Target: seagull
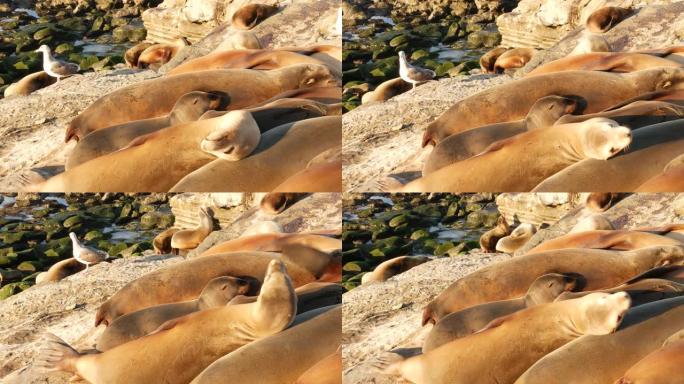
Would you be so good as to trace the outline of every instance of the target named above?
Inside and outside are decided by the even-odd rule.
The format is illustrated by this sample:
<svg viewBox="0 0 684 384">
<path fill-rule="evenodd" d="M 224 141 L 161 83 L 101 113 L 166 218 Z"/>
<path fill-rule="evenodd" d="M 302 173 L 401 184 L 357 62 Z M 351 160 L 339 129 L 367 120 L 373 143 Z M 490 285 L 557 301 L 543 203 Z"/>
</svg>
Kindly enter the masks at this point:
<svg viewBox="0 0 684 384">
<path fill-rule="evenodd" d="M 74 258 L 81 263 L 86 265 L 86 272 L 90 264 L 96 264 L 105 260 L 109 258 L 109 256 L 106 252 L 90 247 L 82 245 L 79 241 L 75 233 L 71 232 L 69 235 L 72 241 L 73 255 Z"/>
<path fill-rule="evenodd" d="M 400 50 L 399 55 L 400 66 L 399 73 L 400 77 L 405 81 L 412 84 L 414 90 L 417 84 L 422 83 L 433 79 L 437 75 L 433 70 L 427 69 L 414 66 L 408 63 L 405 53 Z"/>
<path fill-rule="evenodd" d="M 74 63 L 58 60 L 52 56 L 50 48 L 46 45 L 41 45 L 35 52 L 43 52 L 43 68 L 46 73 L 51 76 L 57 78 L 57 82 L 63 77 L 67 77 L 76 74 L 80 70 L 80 66 Z"/>
</svg>

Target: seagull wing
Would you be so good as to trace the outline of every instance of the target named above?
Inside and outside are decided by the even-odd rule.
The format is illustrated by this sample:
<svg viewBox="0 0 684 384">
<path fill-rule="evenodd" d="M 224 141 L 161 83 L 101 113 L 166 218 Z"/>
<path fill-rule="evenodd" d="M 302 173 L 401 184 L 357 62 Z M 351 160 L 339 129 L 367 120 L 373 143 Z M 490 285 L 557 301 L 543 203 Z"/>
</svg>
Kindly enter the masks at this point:
<svg viewBox="0 0 684 384">
<path fill-rule="evenodd" d="M 61 76 L 67 76 L 72 75 L 78 72 L 80 68 L 77 64 L 61 61 L 54 61 L 50 68 L 52 72 Z"/>
<path fill-rule="evenodd" d="M 434 71 L 427 69 L 415 67 L 410 67 L 412 68 L 408 68 L 407 77 L 415 81 L 422 82 L 432 80 L 436 75 Z"/>
<path fill-rule="evenodd" d="M 96 263 L 105 260 L 107 256 L 106 252 L 89 247 L 83 247 L 79 254 L 79 258 L 89 263 Z"/>
</svg>

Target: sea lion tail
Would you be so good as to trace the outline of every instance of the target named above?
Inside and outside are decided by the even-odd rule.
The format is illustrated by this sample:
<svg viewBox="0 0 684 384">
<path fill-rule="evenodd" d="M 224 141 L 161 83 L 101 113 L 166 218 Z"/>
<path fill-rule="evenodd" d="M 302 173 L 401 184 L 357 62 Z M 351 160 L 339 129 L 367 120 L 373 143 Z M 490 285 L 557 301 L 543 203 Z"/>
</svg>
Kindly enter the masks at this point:
<svg viewBox="0 0 684 384">
<path fill-rule="evenodd" d="M 73 359 L 81 355 L 66 342 L 54 334 L 48 333 L 44 337 L 44 344 L 36 358 L 34 365 L 39 371 L 46 372 L 51 372 L 64 370 L 67 371 L 74 372 Z"/>
</svg>

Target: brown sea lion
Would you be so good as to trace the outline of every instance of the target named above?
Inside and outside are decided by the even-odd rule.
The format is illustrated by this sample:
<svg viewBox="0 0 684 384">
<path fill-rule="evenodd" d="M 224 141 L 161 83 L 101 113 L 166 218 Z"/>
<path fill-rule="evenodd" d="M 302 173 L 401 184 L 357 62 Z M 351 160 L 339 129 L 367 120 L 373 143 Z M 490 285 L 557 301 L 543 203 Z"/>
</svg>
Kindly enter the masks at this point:
<svg viewBox="0 0 684 384">
<path fill-rule="evenodd" d="M 680 155 L 672 160 L 666 165 L 661 173 L 648 180 L 636 188 L 635 192 L 679 192 L 684 191 L 684 156 Z"/>
<path fill-rule="evenodd" d="M 284 181 L 273 189 L 273 192 L 342 192 L 342 160 L 336 160 L 331 162 L 317 164 L 309 166 L 289 177 Z"/>
<path fill-rule="evenodd" d="M 530 48 L 515 48 L 506 51 L 497 58 L 494 65 L 494 73 L 503 73 L 507 69 L 514 69 L 523 67 L 533 58 L 537 51 L 536 49 Z"/>
<path fill-rule="evenodd" d="M 322 152 L 326 150 L 340 145 L 342 130 L 341 116 L 328 116 L 304 120 L 280 126 L 269 131 L 262 135 L 260 143 L 250 156 L 238 162 L 230 162 L 220 159 L 211 162 L 193 172 L 189 173 L 174 185 L 171 191 L 203 191 L 208 192 L 229 190 L 234 192 L 245 191 L 268 191 L 272 190 L 289 177 L 306 167 L 309 161 Z"/>
<path fill-rule="evenodd" d="M 585 201 L 585 207 L 590 211 L 599 213 L 605 211 L 610 208 L 618 201 L 624 196 L 624 194 L 612 192 L 590 192 Z"/>
<path fill-rule="evenodd" d="M 626 18 L 631 12 L 631 10 L 626 8 L 611 6 L 599 8 L 595 11 L 587 18 L 586 25 L 587 30 L 593 33 L 605 33 Z"/>
<path fill-rule="evenodd" d="M 342 300 L 342 294 L 347 291 L 339 283 L 323 282 L 314 282 L 295 288 L 295 293 L 297 296 L 297 315 L 302 314 L 309 311 L 313 311 L 321 308 L 333 305 L 341 304 Z M 240 295 L 235 297 L 227 304 L 234 305 L 255 302 L 257 298 L 256 296 L 248 296 Z"/>
<path fill-rule="evenodd" d="M 183 38 L 179 38 L 174 44 L 162 43 L 154 44 L 148 47 L 142 52 L 140 54 L 137 61 L 137 67 L 142 69 L 149 68 L 155 70 L 167 63 L 177 54 L 179 50 L 189 45 L 189 43 Z"/>
<path fill-rule="evenodd" d="M 169 254 L 172 252 L 171 241 L 172 235 L 181 230 L 180 228 L 172 227 L 163 231 L 156 236 L 153 240 L 153 248 L 156 254 Z"/>
<path fill-rule="evenodd" d="M 579 122 L 598 117 L 611 119 L 633 130 L 647 126 L 682 118 L 684 115 L 684 106 L 662 101 L 636 101 L 620 108 L 584 115 L 566 115 L 559 118 L 554 124 L 563 124 Z"/>
<path fill-rule="evenodd" d="M 679 241 L 665 236 L 645 232 L 626 230 L 595 230 L 583 232 L 572 233 L 552 239 L 546 241 L 528 251 L 526 254 L 531 254 L 566 248 L 585 248 L 598 249 L 631 250 L 660 245 L 674 245 L 683 244 Z"/>
<path fill-rule="evenodd" d="M 208 209 L 204 207 L 200 207 L 198 215 L 199 215 L 199 222 L 196 228 L 191 230 L 180 230 L 174 233 L 171 238 L 171 249 L 178 254 L 179 251 L 185 251 L 196 248 L 213 230 L 214 224 L 212 215 Z"/>
<path fill-rule="evenodd" d="M 222 253 L 241 251 L 281 252 L 287 245 L 296 244 L 300 244 L 325 252 L 330 252 L 335 250 L 342 249 L 342 245 L 341 240 L 326 236 L 304 233 L 265 233 L 241 237 L 220 243 L 213 246 L 201 253 L 198 257 L 202 257 Z"/>
<path fill-rule="evenodd" d="M 197 299 L 188 301 L 165 304 L 146 308 L 138 311 L 132 312 L 118 318 L 109 325 L 97 340 L 97 351 L 106 351 L 126 342 L 137 339 L 154 331 L 167 321 L 192 313 L 212 308 L 224 306 L 238 295 L 244 295 L 251 291 L 256 292 L 257 290 L 250 286 L 249 281 L 233 277 L 220 277 L 210 280 Z"/>
<path fill-rule="evenodd" d="M 125 52 L 124 58 L 127 68 L 138 68 L 138 60 L 143 51 L 154 44 L 150 42 L 143 41 L 130 48 Z"/>
<path fill-rule="evenodd" d="M 628 311 L 621 326 L 615 333 L 601 336 L 584 336 L 546 355 L 529 368 L 515 383 L 520 384 L 566 384 L 571 377 L 573 384 L 612 383 L 621 377 L 628 369 L 650 353 L 661 347 L 664 341 L 674 333 L 682 329 L 684 321 L 684 295 L 634 307 Z"/>
<path fill-rule="evenodd" d="M 86 266 L 82 263 L 72 257 L 58 262 L 54 264 L 45 272 L 39 273 L 36 277 L 36 284 L 47 282 L 56 282 L 61 280 L 64 278 L 84 270 Z"/>
<path fill-rule="evenodd" d="M 480 238 L 479 242 L 481 250 L 486 253 L 491 253 L 495 252 L 496 248 L 496 244 L 501 238 L 509 235 L 511 231 L 510 227 L 507 222 L 505 217 L 502 215 L 498 217 L 496 226 L 483 234 Z"/>
<path fill-rule="evenodd" d="M 503 140 L 524 132 L 553 125 L 560 118 L 564 115 L 580 112 L 583 108 L 580 102 L 574 99 L 554 95 L 541 98 L 533 104 L 524 120 L 493 124 L 472 129 L 452 135 L 439 142 L 434 148 L 423 167 L 422 174 L 427 175 L 449 164 L 480 154 L 496 141 Z"/>
<path fill-rule="evenodd" d="M 575 70 L 607 71 L 610 72 L 631 72 L 658 67 L 682 67 L 677 62 L 656 56 L 635 52 L 591 52 L 586 54 L 568 56 L 549 62 L 538 67 L 526 74 L 525 77 L 537 76 L 543 74 Z"/>
<path fill-rule="evenodd" d="M 231 27 L 237 29 L 248 30 L 253 28 L 264 20 L 277 12 L 279 8 L 275 5 L 254 3 L 245 5 L 240 8 L 233 14 L 232 19 Z"/>
<path fill-rule="evenodd" d="M 636 384 L 640 383 L 647 384 L 676 384 L 684 382 L 684 372 L 681 367 L 684 367 L 684 330 L 681 330 L 668 338 L 661 348 L 651 353 L 638 362 L 627 371 L 615 384 Z"/>
<path fill-rule="evenodd" d="M 496 251 L 506 253 L 512 254 L 527 243 L 536 232 L 536 227 L 532 224 L 526 223 L 522 223 L 512 231 L 509 235 L 502 238 L 496 243 Z"/>
<path fill-rule="evenodd" d="M 628 281 L 627 283 L 621 284 L 613 288 L 600 290 L 576 292 L 565 292 L 559 295 L 556 300 L 558 301 L 571 299 L 584 296 L 596 292 L 612 293 L 619 292 L 625 292 L 629 294 L 632 300 L 632 307 L 656 301 L 679 296 L 684 295 L 684 285 L 676 282 L 664 279 L 644 278 L 637 277 Z"/>
<path fill-rule="evenodd" d="M 304 194 L 292 193 L 276 193 L 270 192 L 263 196 L 260 202 L 260 209 L 264 212 L 273 215 L 280 213 L 293 204 L 299 200 L 304 197 Z"/>
<path fill-rule="evenodd" d="M 283 92 L 263 102 L 253 106 L 256 107 L 265 105 L 279 99 L 286 98 L 308 99 L 327 104 L 332 104 L 339 103 L 342 98 L 342 89 L 339 87 L 327 86 L 329 87 L 321 87 L 307 88 Z"/>
<path fill-rule="evenodd" d="M 282 331 L 292 323 L 296 309 L 296 303 L 293 287 L 282 262 L 273 260 L 269 264 L 259 298 L 255 304 L 232 305 L 196 312 L 167 322 L 151 335 L 128 342 L 102 353 L 81 354 L 57 337 L 48 333 L 47 344 L 37 359 L 36 366 L 46 369 L 71 372 L 92 383 L 140 383 L 165 382 L 171 384 L 188 383 L 215 360 L 245 345 Z"/>
<path fill-rule="evenodd" d="M 425 353 L 451 341 L 475 333 L 497 318 L 509 315 L 520 310 L 542 304 L 552 302 L 562 293 L 574 290 L 577 285 L 576 278 L 570 275 L 554 274 L 547 274 L 539 277 L 531 284 L 525 296 L 514 299 L 491 302 L 474 306 L 448 315 L 435 324 L 425 341 L 422 349 Z"/>
<path fill-rule="evenodd" d="M 56 79 L 43 71 L 38 71 L 40 72 L 33 73 L 22 78 L 18 81 L 9 85 L 4 91 L 4 96 L 5 98 L 16 95 L 23 96 L 29 95 L 35 91 L 56 83 Z"/>
<path fill-rule="evenodd" d="M 498 47 L 489 51 L 480 57 L 479 64 L 481 69 L 483 73 L 487 74 L 488 73 L 495 73 L 494 68 L 495 63 L 498 58 L 509 49 L 502 47 Z"/>
<path fill-rule="evenodd" d="M 342 384 L 342 361 L 341 348 L 338 348 L 337 352 L 328 356 L 317 363 L 298 378 L 294 384 Z"/>
<path fill-rule="evenodd" d="M 365 104 L 373 102 L 383 102 L 388 100 L 393 97 L 408 91 L 412 89 L 412 85 L 399 77 L 399 78 L 390 79 L 378 85 L 373 91 L 367 92 L 362 95 L 362 104 Z"/>
<path fill-rule="evenodd" d="M 186 260 L 151 272 L 129 283 L 118 291 L 97 309 L 95 325 L 103 323 L 107 325 L 120 316 L 152 306 L 174 302 L 196 299 L 202 290 L 211 279 L 222 276 L 249 277 L 263 281 L 267 267 L 271 260 L 280 259 L 284 261 L 295 287 L 314 281 L 326 271 L 332 261 L 329 254 L 310 249 L 303 253 L 299 247 L 296 253 L 287 253 L 285 249 L 282 254 L 263 252 L 233 252 Z"/>
<path fill-rule="evenodd" d="M 521 256 L 487 266 L 456 281 L 426 306 L 423 315 L 423 324 L 437 321 L 446 315 L 474 305 L 496 300 L 509 299 L 523 295 L 535 278 L 548 273 L 574 273 L 582 276 L 585 283 L 583 289 L 587 290 L 611 288 L 641 273 L 662 265 L 681 265 L 684 261 L 684 245 L 650 247 L 632 251 L 621 251 L 586 249 L 565 249 Z"/>
<path fill-rule="evenodd" d="M 601 111 L 621 101 L 644 93 L 675 88 L 684 78 L 684 68 L 657 68 L 625 74 L 619 74 L 589 71 L 570 71 L 543 75 L 526 78 L 496 86 L 459 101 L 428 126 L 423 137 L 423 146 L 431 143 L 436 144 L 449 135 L 485 125 L 522 119 L 536 101 L 543 97 L 551 95 L 574 96 L 585 100 L 587 107 L 584 113 L 592 113 Z M 602 84 L 601 89 L 596 89 L 597 84 Z M 496 105 L 493 109 L 486 106 Z"/>
<path fill-rule="evenodd" d="M 632 143 L 625 152 L 607 161 L 597 161 L 593 159 L 585 159 L 560 171 L 544 180 L 534 188 L 534 192 L 584 192 L 591 191 L 600 192 L 623 191 L 632 191 L 651 178 L 659 174 L 670 161 L 684 152 L 684 118 L 637 129 L 632 132 Z"/>
<path fill-rule="evenodd" d="M 628 295 L 622 292 L 613 294 L 597 293 L 573 300 L 549 303 L 528 308 L 495 320 L 478 333 L 449 342 L 422 355 L 410 358 L 391 365 L 386 371 L 403 377 L 414 383 L 445 383 L 455 384 L 478 383 L 511 383 L 537 361 L 545 355 L 583 335 L 605 335 L 614 332 L 621 323 L 624 315 L 629 308 L 630 300 Z"/>
<path fill-rule="evenodd" d="M 205 71 L 152 79 L 143 81 L 121 88 L 102 97 L 92 104 L 69 123 L 66 132 L 65 141 L 67 142 L 73 138 L 79 139 L 95 130 L 131 121 L 161 116 L 169 113 L 178 98 L 189 92 L 196 91 L 212 92 L 219 91 L 229 95 L 230 101 L 229 109 L 234 110 L 251 106 L 288 90 L 325 86 L 337 85 L 338 81 L 326 66 L 302 64 L 270 71 L 262 71 L 239 69 Z"/>
<path fill-rule="evenodd" d="M 65 165 L 66 171 L 89 160 L 123 148 L 136 138 L 159 130 L 174 125 L 196 121 L 207 111 L 224 109 L 228 107 L 228 99 L 225 95 L 195 91 L 184 95 L 180 97 L 169 114 L 162 117 L 138 120 L 105 128 L 92 132 L 80 140 L 69 156 Z"/>
<path fill-rule="evenodd" d="M 581 123 L 557 125 L 526 132 L 494 143 L 479 155 L 445 166 L 430 174 L 393 189 L 393 192 L 428 192 L 503 191 L 529 191 L 547 178 L 564 169 L 585 159 L 603 161 L 617 154 L 632 142 L 632 134 L 630 130 L 609 119 L 595 118 Z"/>
<path fill-rule="evenodd" d="M 341 306 L 335 306 L 298 315 L 290 328 L 272 336 L 252 343 L 215 361 L 193 380 L 191 384 L 235 383 L 239 382 L 269 384 L 294 383 L 298 378 L 324 358 L 336 352 L 341 342 L 342 316 Z"/>
<path fill-rule="evenodd" d="M 385 261 L 381 263 L 370 272 L 366 273 L 362 276 L 362 284 L 368 284 L 374 282 L 383 282 L 392 277 L 407 271 L 412 268 L 424 263 L 430 261 L 430 258 L 426 256 L 400 256 Z"/>
</svg>

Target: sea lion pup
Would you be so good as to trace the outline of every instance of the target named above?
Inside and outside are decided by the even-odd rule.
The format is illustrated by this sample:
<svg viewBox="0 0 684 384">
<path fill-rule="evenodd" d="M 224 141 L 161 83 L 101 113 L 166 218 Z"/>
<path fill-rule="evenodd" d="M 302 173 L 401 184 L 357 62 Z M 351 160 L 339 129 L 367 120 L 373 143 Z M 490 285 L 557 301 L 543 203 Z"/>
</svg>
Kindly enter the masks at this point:
<svg viewBox="0 0 684 384">
<path fill-rule="evenodd" d="M 596 161 L 592 159 L 583 160 L 560 171 L 544 180 L 534 188 L 533 192 L 583 192 L 592 191 L 599 192 L 622 191 L 632 191 L 651 178 L 661 173 L 666 164 L 684 152 L 684 119 L 680 119 L 636 129 L 632 133 L 632 143 L 625 152 L 607 161 Z"/>
<path fill-rule="evenodd" d="M 242 30 L 249 30 L 253 28 L 264 20 L 277 12 L 279 8 L 275 5 L 273 5 L 254 3 L 256 4 L 249 4 L 241 7 L 233 14 L 232 18 L 231 27 Z"/>
<path fill-rule="evenodd" d="M 341 342 L 342 316 L 341 304 L 333 307 L 328 307 L 298 315 L 290 328 L 272 336 L 251 343 L 217 360 L 208 367 L 193 380 L 191 384 L 236 383 L 240 382 L 251 383 L 270 384 L 293 383 L 310 368 L 326 357 L 336 352 Z M 269 363 L 264 365 L 264 359 Z"/>
<path fill-rule="evenodd" d="M 214 225 L 213 220 L 213 216 L 206 207 L 200 207 L 198 212 L 199 220 L 198 226 L 194 229 L 181 230 L 174 233 L 171 238 L 171 249 L 177 254 L 181 251 L 185 251 L 193 249 L 197 247 L 213 230 Z"/>
<path fill-rule="evenodd" d="M 323 252 L 330 252 L 335 250 L 342 249 L 342 243 L 340 239 L 313 234 L 303 233 L 263 233 L 248 236 L 244 236 L 217 244 L 204 251 L 196 257 L 201 257 L 230 252 L 245 251 L 280 252 L 288 245 L 295 244 L 299 244 L 316 249 Z"/>
<path fill-rule="evenodd" d="M 124 58 L 127 68 L 138 68 L 138 60 L 143 51 L 154 44 L 151 42 L 143 41 L 130 48 L 125 52 Z"/>
<path fill-rule="evenodd" d="M 603 249 L 625 250 L 629 251 L 646 247 L 662 245 L 675 245 L 682 244 L 680 241 L 660 235 L 644 232 L 628 230 L 595 230 L 576 233 L 571 233 L 552 239 L 546 241 L 528 251 L 526 254 L 531 254 L 566 248 L 580 248 Z"/>
<path fill-rule="evenodd" d="M 194 299 L 198 297 L 208 282 L 214 278 L 224 276 L 249 277 L 263 281 L 267 267 L 271 260 L 283 260 L 295 287 L 317 280 L 329 267 L 333 260 L 332 255 L 309 248 L 301 247 L 293 250 L 285 249 L 282 254 L 263 252 L 233 252 L 186 260 L 151 272 L 129 283 L 118 291 L 98 308 L 95 324 L 109 324 L 118 317 L 134 311 L 157 305 Z"/>
<path fill-rule="evenodd" d="M 85 265 L 72 257 L 58 262 L 54 264 L 45 272 L 39 273 L 36 277 L 36 284 L 47 282 L 56 282 L 61 280 L 64 278 L 79 272 L 85 269 Z"/>
<path fill-rule="evenodd" d="M 383 282 L 392 277 L 407 271 L 414 267 L 424 263 L 430 261 L 430 258 L 426 256 L 400 256 L 385 261 L 380 264 L 372 271 L 367 273 L 362 276 L 362 284 L 368 284 L 374 282 Z"/>
<path fill-rule="evenodd" d="M 300 64 L 270 71 L 260 71 L 244 69 L 217 70 L 183 74 L 175 76 L 163 77 L 143 81 L 119 89 L 104 96 L 93 103 L 69 123 L 66 131 L 65 142 L 75 138 L 79 139 L 95 130 L 131 121 L 161 116 L 169 113 L 180 96 L 193 91 L 218 91 L 227 93 L 230 98 L 230 109 L 234 110 L 248 107 L 288 90 L 335 85 L 339 82 L 325 66 L 309 64 Z"/>
<path fill-rule="evenodd" d="M 167 73 L 167 76 L 169 76 L 206 70 L 231 69 L 242 69 L 271 70 L 297 64 L 305 64 L 328 65 L 323 61 L 319 60 L 309 56 L 290 51 L 276 50 L 263 50 L 240 50 L 222 51 L 208 54 L 185 62 Z"/>
<path fill-rule="evenodd" d="M 452 341 L 428 352 L 390 365 L 385 372 L 398 375 L 415 383 L 512 383 L 523 373 L 538 360 L 556 349 L 584 335 L 605 335 L 614 332 L 620 324 L 630 305 L 630 300 L 627 294 L 622 292 L 613 294 L 597 293 L 573 300 L 543 304 L 525 309 L 493 321 L 478 333 Z"/>
<path fill-rule="evenodd" d="M 172 237 L 176 232 L 180 231 L 181 228 L 171 227 L 158 234 L 153 240 L 153 248 L 156 254 L 169 254 L 172 252 L 171 241 Z"/>
<path fill-rule="evenodd" d="M 508 138 L 524 132 L 553 125 L 561 117 L 568 114 L 579 113 L 583 108 L 582 103 L 572 98 L 552 95 L 541 98 L 533 104 L 524 120 L 493 124 L 472 129 L 452 135 L 439 142 L 434 148 L 423 167 L 422 174 L 427 175 L 449 164 L 469 158 L 481 153 L 494 142 Z"/>
<path fill-rule="evenodd" d="M 328 356 L 317 363 L 298 378 L 294 384 L 342 384 L 342 361 L 341 348 L 338 348 L 337 352 Z"/>
<path fill-rule="evenodd" d="M 634 192 L 675 192 L 684 191 L 684 156 L 680 155 L 668 163 L 664 168 L 662 173 L 653 177 L 642 184 Z"/>
<path fill-rule="evenodd" d="M 624 127 L 609 119 L 596 118 L 580 123 L 556 125 L 527 132 L 494 143 L 479 155 L 445 166 L 427 175 L 395 189 L 395 192 L 479 191 L 529 191 L 547 178 L 568 167 L 585 159 L 607 160 L 626 148 L 632 142 L 632 134 L 629 128 Z"/>
<path fill-rule="evenodd" d="M 188 383 L 204 369 L 217 359 L 245 345 L 277 333 L 288 327 L 293 322 L 296 305 L 293 287 L 282 262 L 272 260 L 269 265 L 257 303 L 218 307 L 194 313 L 166 322 L 151 335 L 125 343 L 105 352 L 93 354 L 81 354 L 56 336 L 47 334 L 45 347 L 37 359 L 36 366 L 47 370 L 71 372 L 92 383 L 152 383 L 161 380 L 170 384 Z M 169 361 L 175 362 L 169 367 Z"/>
<path fill-rule="evenodd" d="M 680 266 L 684 261 L 684 246 L 659 246 L 630 251 L 621 251 L 586 249 L 564 249 L 534 254 L 524 255 L 484 267 L 456 281 L 426 306 L 423 315 L 423 324 L 439 320 L 446 315 L 471 306 L 491 301 L 508 299 L 524 295 L 530 285 L 537 277 L 549 273 L 574 273 L 582 276 L 585 283 L 584 290 L 589 290 L 610 288 L 625 281 L 630 278 L 655 267 L 671 264 Z"/>
<path fill-rule="evenodd" d="M 667 339 L 661 348 L 651 353 L 638 362 L 627 371 L 615 384 L 634 384 L 638 383 L 667 384 L 676 384 L 684 382 L 684 372 L 681 370 L 684 365 L 684 330 L 674 334 Z"/>
<path fill-rule="evenodd" d="M 53 84 L 56 82 L 56 78 L 50 76 L 44 71 L 40 71 L 28 75 L 16 82 L 8 86 L 4 91 L 4 96 L 5 98 L 16 95 L 25 96 L 30 94 L 37 90 L 38 90 Z"/>
<path fill-rule="evenodd" d="M 315 101 L 326 104 L 333 104 L 340 103 L 342 96 L 342 88 L 334 86 L 333 87 L 330 86 L 326 87 L 318 87 L 301 89 L 288 91 L 278 94 L 270 99 L 253 106 L 253 108 L 265 105 L 279 99 L 287 98 L 306 99 Z"/>
<path fill-rule="evenodd" d="M 33 185 L 26 188 L 47 191 L 97 191 L 166 192 L 186 175 L 215 159 L 217 154 L 231 151 L 228 155 L 242 156 L 251 152 L 260 134 L 259 129 L 254 120 L 248 112 L 237 110 L 216 118 L 172 126 L 137 138 L 120 150 L 93 159 L 55 176 L 42 183 Z M 227 138 L 214 147 L 204 146 L 212 149 L 211 154 L 201 148 L 203 141 L 216 131 L 221 132 L 218 138 Z"/>
<path fill-rule="evenodd" d="M 529 72 L 525 77 L 537 76 L 543 74 L 575 70 L 609 71 L 610 72 L 631 72 L 658 67 L 681 67 L 681 65 L 674 61 L 652 55 L 635 52 L 592 52 L 579 55 L 567 56 L 563 58 L 552 61 L 542 65 Z"/>
<path fill-rule="evenodd" d="M 253 32 L 249 31 L 235 30 L 226 38 L 222 39 L 221 43 L 211 52 L 215 52 L 231 50 L 250 49 L 262 49 L 263 47 L 258 37 Z"/>
<path fill-rule="evenodd" d="M 514 299 L 491 302 L 474 306 L 448 315 L 436 323 L 425 340 L 422 351 L 425 353 L 453 340 L 473 334 L 480 330 L 496 319 L 516 312 L 523 309 L 546 303 L 552 302 L 564 292 L 572 291 L 577 285 L 577 280 L 574 276 L 551 273 L 538 277 L 530 286 L 525 296 Z"/>
<path fill-rule="evenodd" d="M 294 174 L 273 189 L 274 192 L 342 192 L 342 159 L 330 162 L 314 164 Z"/>
<path fill-rule="evenodd" d="M 630 9 L 618 7 L 611 6 L 607 7 L 602 7 L 595 11 L 587 18 L 586 25 L 587 30 L 593 33 L 605 33 L 626 18 L 631 13 Z"/>
<path fill-rule="evenodd" d="M 479 64 L 481 69 L 483 73 L 488 74 L 495 73 L 494 67 L 497 59 L 504 53 L 509 49 L 502 47 L 497 47 L 485 53 L 479 60 Z"/>
<path fill-rule="evenodd" d="M 524 66 L 532 59 L 538 50 L 531 48 L 516 48 L 514 49 L 508 50 L 499 56 L 496 60 L 494 66 L 494 72 L 499 74 L 504 72 L 507 69 L 516 69 Z"/>
<path fill-rule="evenodd" d="M 556 301 L 566 300 L 584 296 L 596 292 L 612 293 L 619 292 L 625 292 L 630 295 L 632 302 L 632 307 L 664 299 L 680 296 L 684 294 L 684 285 L 676 282 L 664 279 L 654 279 L 648 278 L 642 279 L 637 277 L 636 279 L 632 279 L 625 283 L 613 288 L 600 290 L 577 292 L 564 292 L 557 297 Z"/>
<path fill-rule="evenodd" d="M 509 235 L 502 238 L 496 243 L 496 251 L 511 254 L 513 253 L 525 245 L 537 231 L 536 227 L 532 224 L 526 223 L 522 223 L 512 231 Z"/>
<path fill-rule="evenodd" d="M 169 114 L 162 117 L 138 120 L 105 128 L 93 132 L 80 140 L 69 156 L 65 165 L 66 171 L 89 160 L 118 150 L 126 146 L 136 138 L 159 130 L 174 125 L 196 121 L 207 111 L 227 108 L 229 101 L 226 95 L 196 91 L 185 94 L 180 97 Z"/>
<path fill-rule="evenodd" d="M 304 197 L 306 195 L 295 193 L 290 193 L 270 192 L 263 196 L 259 204 L 260 210 L 268 214 L 275 215 L 280 213 L 293 204 Z"/>
<path fill-rule="evenodd" d="M 363 105 L 373 102 L 383 102 L 388 100 L 393 97 L 406 92 L 412 89 L 412 85 L 399 77 L 394 79 L 388 80 L 380 84 L 372 91 L 364 93 L 361 100 Z"/>
<path fill-rule="evenodd" d="M 569 56 L 578 55 L 593 52 L 611 52 L 612 48 L 604 36 L 585 31 L 582 35 L 578 40 L 577 44 L 573 50 L 567 55 Z"/>
<path fill-rule="evenodd" d="M 684 295 L 634 307 L 628 311 L 620 328 L 613 334 L 601 336 L 584 336 L 546 355 L 529 368 L 515 383 L 520 384 L 565 384 L 571 378 L 573 384 L 613 383 L 642 358 L 662 346 L 663 342 L 674 333 L 680 331 L 684 322 Z"/>
<path fill-rule="evenodd" d="M 656 68 L 625 74 L 620 74 L 591 71 L 570 71 L 543 75 L 526 78 L 496 86 L 461 100 L 447 110 L 428 126 L 423 137 L 423 146 L 431 143 L 437 144 L 447 136 L 474 128 L 496 123 L 523 119 L 535 102 L 543 97 L 551 95 L 570 95 L 583 99 L 587 106 L 583 113 L 599 112 L 622 101 L 645 93 L 673 88 L 684 79 L 684 68 Z M 610 87 L 602 87 L 600 92 L 596 91 L 596 84 L 610 84 Z M 484 108 L 490 105 L 496 105 L 496 108 Z M 510 95 L 517 95 L 513 99 Z"/>
<path fill-rule="evenodd" d="M 189 301 L 165 304 L 146 308 L 138 311 L 129 313 L 118 318 L 108 326 L 98 339 L 97 346 L 97 351 L 106 351 L 126 342 L 137 339 L 154 331 L 167 321 L 192 313 L 212 308 L 224 306 L 237 295 L 244 295 L 251 291 L 256 292 L 255 287 L 250 287 L 249 281 L 233 277 L 220 277 L 211 280 L 205 287 L 198 298 Z"/>
<path fill-rule="evenodd" d="M 250 156 L 238 162 L 228 162 L 221 159 L 212 162 L 186 175 L 170 191 L 227 191 L 268 191 L 272 190 L 285 180 L 305 167 L 311 159 L 327 149 L 339 146 L 341 141 L 342 121 L 341 116 L 327 116 L 304 120 L 279 126 L 263 134 L 257 147 Z"/>
<path fill-rule="evenodd" d="M 496 251 L 496 245 L 499 240 L 500 239 L 510 234 L 511 230 L 504 216 L 501 214 L 497 220 L 496 226 L 483 234 L 480 238 L 479 242 L 481 250 L 486 253 L 492 253 Z"/>
</svg>

